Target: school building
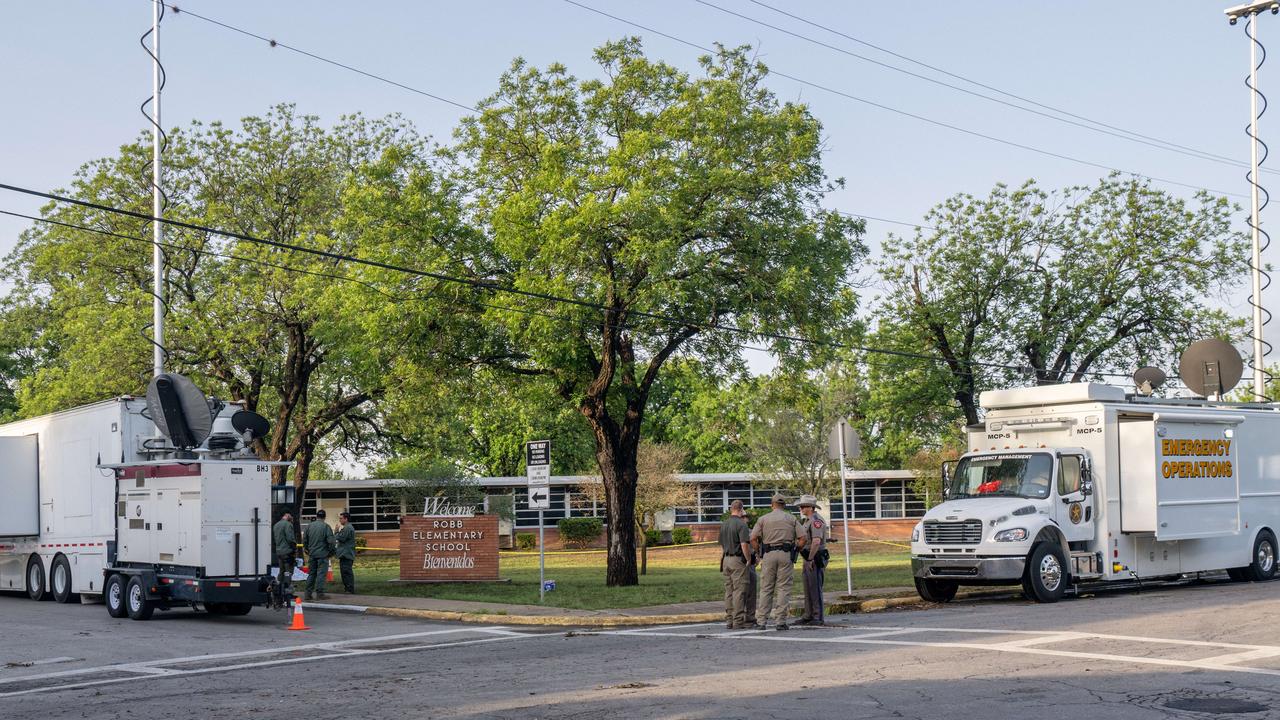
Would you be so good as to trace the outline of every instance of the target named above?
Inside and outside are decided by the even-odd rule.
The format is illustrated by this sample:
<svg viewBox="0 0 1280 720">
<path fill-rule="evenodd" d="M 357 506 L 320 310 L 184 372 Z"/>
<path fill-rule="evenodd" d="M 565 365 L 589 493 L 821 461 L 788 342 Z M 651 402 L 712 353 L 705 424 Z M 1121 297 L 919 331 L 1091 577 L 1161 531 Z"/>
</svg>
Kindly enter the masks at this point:
<svg viewBox="0 0 1280 720">
<path fill-rule="evenodd" d="M 908 538 L 918 518 L 924 514 L 928 500 L 911 492 L 913 472 L 902 470 L 847 471 L 850 504 L 849 527 L 850 538 L 897 540 Z M 325 509 L 329 519 L 346 509 L 357 532 L 366 538 L 368 547 L 399 548 L 399 521 L 406 509 L 384 488 L 395 480 L 361 479 L 310 482 L 305 495 L 302 512 L 304 523 L 314 518 L 317 507 Z M 690 528 L 695 541 L 715 539 L 721 518 L 731 502 L 740 499 L 746 507 L 767 508 L 777 490 L 744 473 L 680 474 L 680 480 L 695 485 L 696 505 L 674 509 L 674 526 Z M 550 509 L 542 512 L 548 548 L 561 547 L 556 522 L 567 517 L 598 517 L 607 522 L 604 509 L 581 491 L 582 485 L 600 481 L 590 476 L 551 476 L 550 481 Z M 528 509 L 525 477 L 489 477 L 476 480 L 488 495 L 513 495 L 516 509 L 515 533 L 538 533 L 540 512 Z M 842 539 L 844 511 L 840 496 L 822 500 L 820 510 L 830 520 L 834 537 Z M 510 536 L 511 527 L 503 522 L 503 534 Z M 795 493 L 785 493 L 793 502 Z"/>
</svg>

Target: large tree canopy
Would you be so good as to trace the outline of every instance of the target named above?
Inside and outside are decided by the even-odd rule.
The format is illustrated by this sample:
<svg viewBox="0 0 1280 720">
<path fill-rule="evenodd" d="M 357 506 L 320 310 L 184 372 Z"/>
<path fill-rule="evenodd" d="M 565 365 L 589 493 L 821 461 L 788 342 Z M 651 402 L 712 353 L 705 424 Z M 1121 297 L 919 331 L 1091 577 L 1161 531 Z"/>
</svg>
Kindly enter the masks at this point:
<svg viewBox="0 0 1280 720">
<path fill-rule="evenodd" d="M 538 294 L 520 297 L 494 292 L 484 313 L 488 325 L 509 350 L 493 353 L 508 372 L 548 380 L 562 403 L 583 416 L 593 432 L 595 459 L 606 487 L 609 536 L 607 583 L 618 586 L 637 583 L 634 525 L 637 450 L 651 391 L 671 358 L 688 354 L 725 369 L 739 365 L 742 343 L 771 332 L 829 339 L 842 333 L 857 302 L 848 277 L 864 254 L 860 223 L 818 206 L 831 185 L 821 167 L 821 126 L 802 104 L 780 103 L 763 85 L 767 71 L 742 48 L 703 58 L 699 76 L 645 58 L 637 39 L 603 45 L 595 54 L 604 78 L 580 81 L 558 64 L 539 70 L 517 60 L 476 115 L 463 121 L 453 153 L 459 185 L 469 188 L 468 217 L 478 236 L 439 240 L 460 271 L 495 285 Z M 415 225 L 417 199 L 412 184 L 387 190 L 383 214 L 405 228 Z M 575 300 L 577 305 L 536 295 Z"/>
<path fill-rule="evenodd" d="M 1241 278 L 1246 261 L 1244 237 L 1230 227 L 1231 206 L 1224 200 L 1201 193 L 1190 203 L 1150 186 L 1147 181 L 1110 176 L 1092 187 L 1073 187 L 1048 194 L 1030 181 L 1014 191 L 1000 184 L 985 199 L 960 194 L 935 207 L 924 219 L 934 229 L 918 230 L 913 240 L 892 238 L 879 268 L 888 288 L 878 312 L 878 336 L 901 349 L 939 357 L 942 371 L 923 370 L 912 381 L 941 379 L 968 423 L 978 421 L 977 395 L 981 389 L 1016 382 L 1080 382 L 1108 370 L 1128 373 L 1141 364 L 1170 363 L 1176 351 L 1196 339 L 1231 332 L 1232 324 L 1225 312 L 1205 306 L 1211 295 Z M 992 364 L 1026 368 L 1025 372 L 1005 370 Z M 928 396 L 934 392 L 922 384 L 915 391 Z"/>
<path fill-rule="evenodd" d="M 205 390 L 239 401 L 271 418 L 274 427 L 259 449 L 267 458 L 296 461 L 294 480 L 304 487 L 311 464 L 323 443 L 359 452 L 388 434 L 379 401 L 436 360 L 454 354 L 457 345 L 443 340 L 457 315 L 422 293 L 415 278 L 172 226 L 166 232 L 167 367 L 193 375 Z M 237 130 L 215 124 L 172 131 L 166 157 L 167 217 L 279 242 L 391 261 L 412 257 L 416 267 L 430 267 L 432 255 L 393 237 L 356 232 L 347 219 L 349 205 L 358 205 L 360 187 L 413 172 L 424 213 L 419 232 L 458 233 L 456 205 L 425 162 L 426 144 L 400 121 L 346 118 L 329 130 L 281 105 L 263 118 L 246 118 Z M 33 415 L 122 393 L 140 393 L 150 376 L 149 322 L 151 310 L 149 225 L 131 217 L 74 206 L 52 205 L 44 210 L 47 219 L 95 230 L 40 223 L 25 233 L 8 263 L 7 324 L 27 331 L 22 343 L 32 351 L 34 371 L 22 380 L 19 393 L 20 413 Z M 141 142 L 123 146 L 118 156 L 87 163 L 69 191 L 76 198 L 150 214 L 149 149 Z"/>
</svg>

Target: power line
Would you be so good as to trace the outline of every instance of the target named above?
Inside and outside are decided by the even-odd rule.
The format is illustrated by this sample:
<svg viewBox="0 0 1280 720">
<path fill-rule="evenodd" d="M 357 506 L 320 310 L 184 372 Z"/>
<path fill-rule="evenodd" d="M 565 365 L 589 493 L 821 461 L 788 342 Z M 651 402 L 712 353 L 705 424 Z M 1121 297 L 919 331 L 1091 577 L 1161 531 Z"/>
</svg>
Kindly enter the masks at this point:
<svg viewBox="0 0 1280 720">
<path fill-rule="evenodd" d="M 1143 178 L 1162 183 L 1225 196 L 1244 198 L 1244 194 L 1210 189 L 1202 186 L 1164 178 L 1124 169 L 1052 151 L 999 137 L 883 104 L 834 88 L 771 68 L 769 74 L 791 80 L 800 84 L 899 115 L 964 134 L 1035 153 L 1095 168 Z M 618 16 L 574 0 L 561 0 L 566 3 L 593 13 L 711 54 L 717 53 L 713 49 L 639 23 Z"/>
<path fill-rule="evenodd" d="M 177 4 L 161 3 L 180 15 L 186 15 L 235 33 L 267 43 L 270 47 L 283 49 L 297 54 L 421 96 L 447 104 L 462 110 L 478 114 L 482 112 L 478 107 L 454 100 L 390 78 L 386 76 L 291 45 L 238 26 L 189 10 L 181 9 Z M 836 210 L 840 214 L 851 217 L 909 227 L 932 228 L 920 223 L 897 220 L 840 210 Z"/>
<path fill-rule="evenodd" d="M 324 258 L 463 285 L 491 292 L 499 292 L 602 311 L 607 315 L 615 309 L 597 303 L 505 286 L 493 281 L 465 278 L 388 263 L 320 249 L 286 243 L 173 219 L 156 217 L 149 214 L 8 184 L 0 183 L 1 189 L 150 222 L 159 222 L 176 227 Z M 750 330 L 714 322 L 705 322 L 633 309 L 626 314 L 657 320 L 672 326 L 707 331 L 715 330 L 750 337 L 904 358 L 946 363 L 946 359 L 935 355 L 856 345 L 832 341 L 816 340 L 799 336 Z M 1027 366 L 971 361 L 964 364 L 974 367 L 1020 371 L 1027 371 Z M 1129 377 L 1122 373 L 1090 372 L 1094 376 Z M 495 306 L 499 309 L 515 310 L 509 307 Z M 607 324 L 606 327 L 618 328 L 622 326 Z"/>
<path fill-rule="evenodd" d="M 999 88 L 894 51 L 761 1 L 749 0 L 754 4 L 800 22 L 927 69 L 1025 103 L 1112 131 L 1131 137 L 1123 138 L 1206 159 L 1242 167 L 1249 166 L 1244 161 L 1162 139 L 1127 129 L 1040 102 Z M 920 76 L 905 70 L 828 45 L 820 41 L 777 28 L 781 31 L 882 66 L 936 83 L 935 79 Z M 740 15 L 738 16 L 755 23 L 773 27 L 755 19 Z M 1006 104 L 998 99 L 979 94 L 979 97 Z M 940 83 L 963 92 L 974 93 L 945 83 Z M 1035 111 L 1015 105 L 1010 105 L 1029 112 Z M 1085 128 L 1103 132 L 1097 128 L 1080 125 Z M 702 0 L 694 0 L 706 5 L 712 5 Z M 1267 169 L 1267 172 L 1280 172 L 1274 169 Z M 723 12 L 736 13 L 716 7 Z M 1069 122 L 1060 118 L 1053 118 L 1063 122 Z"/>
</svg>

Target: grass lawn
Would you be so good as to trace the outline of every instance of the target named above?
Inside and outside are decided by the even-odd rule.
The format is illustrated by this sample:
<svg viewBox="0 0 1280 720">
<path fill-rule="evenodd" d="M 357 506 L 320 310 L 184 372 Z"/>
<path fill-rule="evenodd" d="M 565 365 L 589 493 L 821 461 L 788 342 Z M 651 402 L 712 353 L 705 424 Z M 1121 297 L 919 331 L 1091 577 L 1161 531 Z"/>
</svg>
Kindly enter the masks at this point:
<svg viewBox="0 0 1280 720">
<path fill-rule="evenodd" d="M 546 605 L 582 609 L 622 608 L 721 599 L 723 582 L 718 571 L 719 547 L 714 545 L 650 548 L 647 575 L 641 576 L 638 587 L 608 588 L 604 586 L 605 552 L 550 553 L 546 557 L 546 578 L 555 580 L 558 587 L 547 595 Z M 538 604 L 538 553 L 501 553 L 499 574 L 511 582 L 419 585 L 387 582 L 398 577 L 398 556 L 360 557 L 356 562 L 357 586 L 361 594 L 422 597 L 521 604 Z M 911 586 L 909 551 L 905 547 L 870 542 L 852 543 L 854 584 L 858 589 Z M 827 590 L 841 589 L 845 585 L 843 547 L 835 542 L 827 572 Z M 800 593 L 799 564 L 793 593 Z"/>
</svg>

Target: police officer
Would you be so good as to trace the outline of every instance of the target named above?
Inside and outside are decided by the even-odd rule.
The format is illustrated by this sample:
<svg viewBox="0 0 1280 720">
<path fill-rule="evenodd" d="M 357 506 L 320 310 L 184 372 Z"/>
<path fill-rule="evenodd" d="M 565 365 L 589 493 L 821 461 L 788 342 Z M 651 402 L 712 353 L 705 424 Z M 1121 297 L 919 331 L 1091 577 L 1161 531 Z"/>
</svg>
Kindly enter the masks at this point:
<svg viewBox="0 0 1280 720">
<path fill-rule="evenodd" d="M 350 515 L 344 511 L 339 514 L 339 528 L 334 535 L 336 546 L 336 556 L 339 562 L 341 579 L 345 592 L 351 594 L 355 593 L 353 565 L 356 554 L 356 533 L 350 522 Z"/>
<path fill-rule="evenodd" d="M 816 510 L 817 501 L 813 495 L 803 495 L 797 503 L 804 518 L 802 525 L 804 562 L 803 573 L 805 602 L 803 615 L 797 624 L 808 625 L 825 625 L 823 594 L 825 571 L 825 555 L 826 535 L 829 531 L 828 523 Z"/>
<path fill-rule="evenodd" d="M 304 532 L 305 551 L 309 559 L 309 572 L 305 587 L 305 600 L 310 601 L 317 597 L 322 600 L 327 599 L 325 592 L 325 577 L 328 570 L 330 557 L 336 547 L 333 531 L 325 521 L 326 513 L 324 509 L 318 509 L 316 515 L 316 519 L 307 526 Z"/>
<path fill-rule="evenodd" d="M 292 512 L 285 510 L 281 515 L 280 519 L 272 526 L 272 546 L 279 572 L 278 580 L 281 592 L 287 594 L 291 586 L 292 574 L 296 558 L 296 536 Z"/>
<path fill-rule="evenodd" d="M 785 497 L 776 494 L 772 499 L 772 510 L 757 521 L 750 535 L 753 544 L 761 553 L 762 574 L 760 585 L 760 597 L 757 607 L 757 620 L 756 629 L 764 629 L 767 618 L 771 616 L 777 631 L 787 630 L 794 559 L 793 554 L 801 537 L 800 526 L 795 517 L 785 510 Z"/>
<path fill-rule="evenodd" d="M 721 568 L 724 584 L 724 593 L 726 620 L 726 628 L 733 629 L 746 627 L 746 603 L 748 560 L 751 553 L 750 534 L 745 518 L 745 513 L 741 500 L 734 500 L 730 506 L 730 515 L 720 524 L 719 541 L 722 549 Z"/>
</svg>

